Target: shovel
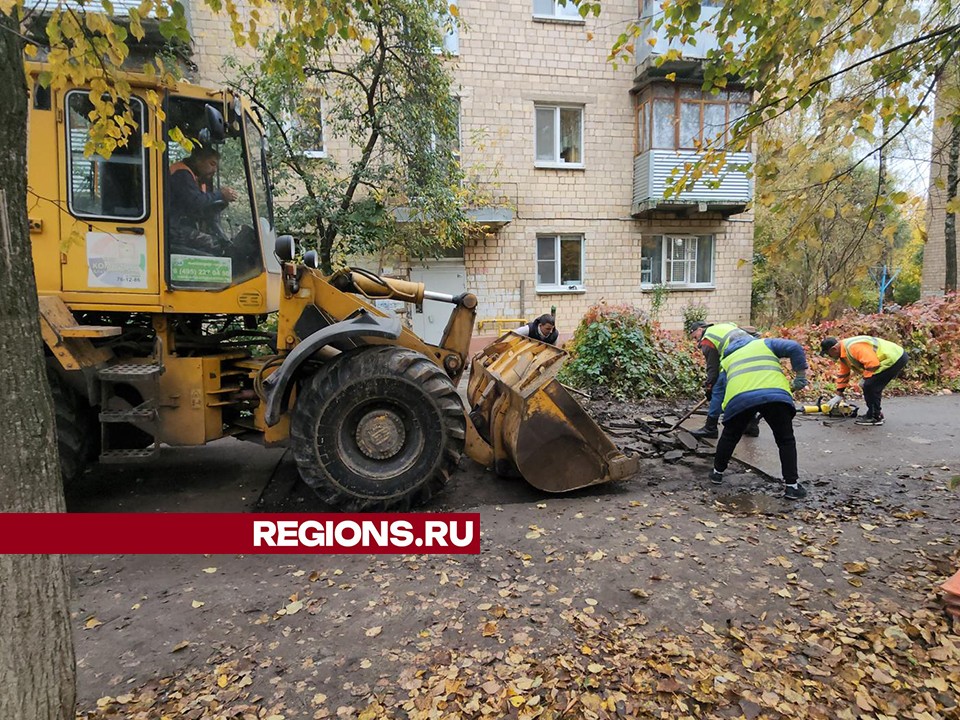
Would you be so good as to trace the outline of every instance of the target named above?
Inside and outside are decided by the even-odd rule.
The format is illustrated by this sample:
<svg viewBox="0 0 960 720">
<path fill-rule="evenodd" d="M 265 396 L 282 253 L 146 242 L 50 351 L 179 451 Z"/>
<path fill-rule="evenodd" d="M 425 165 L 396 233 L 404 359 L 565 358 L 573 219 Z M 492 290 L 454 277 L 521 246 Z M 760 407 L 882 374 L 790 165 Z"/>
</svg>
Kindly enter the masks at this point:
<svg viewBox="0 0 960 720">
<path fill-rule="evenodd" d="M 660 434 L 672 432 L 682 425 L 682 424 L 706 403 L 706 399 L 702 399 L 685 414 L 673 425 L 667 428 L 658 429 L 653 431 L 653 434 Z"/>
</svg>

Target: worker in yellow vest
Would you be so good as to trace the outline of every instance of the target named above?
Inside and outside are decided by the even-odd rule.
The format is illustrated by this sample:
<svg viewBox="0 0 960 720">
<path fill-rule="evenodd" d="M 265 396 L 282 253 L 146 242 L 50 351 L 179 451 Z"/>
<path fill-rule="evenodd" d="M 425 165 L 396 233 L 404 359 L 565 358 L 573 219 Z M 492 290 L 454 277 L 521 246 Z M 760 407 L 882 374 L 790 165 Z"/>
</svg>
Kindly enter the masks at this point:
<svg viewBox="0 0 960 720">
<path fill-rule="evenodd" d="M 709 323 L 701 321 L 695 321 L 689 325 L 688 332 L 692 340 L 698 345 L 705 359 L 706 376 L 703 386 L 705 397 L 709 405 L 706 419 L 702 428 L 690 431 L 695 437 L 710 438 L 718 438 L 718 423 L 722 413 L 722 396 L 712 392 L 720 372 L 720 358 L 732 339 L 748 335 L 755 338 L 759 336 L 754 327 L 742 327 L 733 323 Z M 755 438 L 760 435 L 759 422 L 759 415 L 755 415 L 743 434 Z"/>
<path fill-rule="evenodd" d="M 776 338 L 755 339 L 745 335 L 732 338 L 726 346 L 721 361 L 721 371 L 712 392 L 722 394 L 723 429 L 718 442 L 710 481 L 715 484 L 722 484 L 723 476 L 735 449 L 751 419 L 759 413 L 770 427 L 778 447 L 784 486 L 784 498 L 798 500 L 807 496 L 807 491 L 799 482 L 796 442 L 792 422 L 796 412 L 792 392 L 807 386 L 806 371 L 808 367 L 803 347 L 795 341 Z M 780 362 L 780 358 L 789 358 L 795 377 L 792 382 L 788 381 Z"/>
<path fill-rule="evenodd" d="M 902 372 L 908 361 L 908 356 L 903 347 L 893 342 L 870 336 L 862 335 L 840 340 L 835 337 L 826 337 L 821 341 L 820 354 L 837 360 L 836 394 L 827 404 L 831 409 L 843 401 L 843 395 L 849 385 L 851 370 L 855 370 L 862 375 L 861 387 L 867 408 L 866 414 L 855 421 L 857 425 L 878 426 L 885 424 L 881 406 L 882 390 Z"/>
</svg>

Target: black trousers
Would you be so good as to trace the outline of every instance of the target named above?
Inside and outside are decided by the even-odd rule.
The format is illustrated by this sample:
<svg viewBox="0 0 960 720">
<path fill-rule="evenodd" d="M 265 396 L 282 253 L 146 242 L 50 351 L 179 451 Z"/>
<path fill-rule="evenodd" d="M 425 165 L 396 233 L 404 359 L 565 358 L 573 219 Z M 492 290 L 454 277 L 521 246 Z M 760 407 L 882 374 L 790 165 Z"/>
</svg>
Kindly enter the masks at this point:
<svg viewBox="0 0 960 720">
<path fill-rule="evenodd" d="M 796 443 L 792 423 L 796 411 L 793 405 L 782 402 L 768 402 L 739 413 L 725 420 L 722 433 L 718 441 L 714 463 L 715 469 L 721 472 L 725 471 L 736 447 L 748 426 L 758 412 L 770 426 L 779 450 L 781 472 L 785 483 L 790 484 L 796 483 L 798 479 L 798 467 Z"/>
<path fill-rule="evenodd" d="M 868 378 L 864 378 L 861 384 L 862 391 L 867 408 L 867 416 L 877 418 L 881 416 L 881 398 L 883 389 L 902 372 L 908 361 L 908 356 L 905 351 L 900 359 L 891 367 Z"/>
</svg>

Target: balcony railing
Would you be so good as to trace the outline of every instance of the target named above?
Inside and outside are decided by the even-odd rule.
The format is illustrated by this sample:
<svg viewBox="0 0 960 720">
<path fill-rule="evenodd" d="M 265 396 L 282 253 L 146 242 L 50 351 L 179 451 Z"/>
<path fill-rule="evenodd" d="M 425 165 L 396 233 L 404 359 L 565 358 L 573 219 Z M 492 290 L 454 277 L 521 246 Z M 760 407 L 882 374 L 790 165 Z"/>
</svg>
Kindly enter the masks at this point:
<svg viewBox="0 0 960 720">
<path fill-rule="evenodd" d="M 634 179 L 632 211 L 635 216 L 658 208 L 667 209 L 705 205 L 705 209 L 730 214 L 743 211 L 745 205 L 753 199 L 753 180 L 744 170 L 737 167 L 753 161 L 753 155 L 747 152 L 731 153 L 727 156 L 727 167 L 716 176 L 707 173 L 690 188 L 665 200 L 664 193 L 671 180 L 671 172 L 677 167 L 681 173 L 686 164 L 696 162 L 697 152 L 690 150 L 660 150 L 654 149 L 634 157 Z"/>
</svg>

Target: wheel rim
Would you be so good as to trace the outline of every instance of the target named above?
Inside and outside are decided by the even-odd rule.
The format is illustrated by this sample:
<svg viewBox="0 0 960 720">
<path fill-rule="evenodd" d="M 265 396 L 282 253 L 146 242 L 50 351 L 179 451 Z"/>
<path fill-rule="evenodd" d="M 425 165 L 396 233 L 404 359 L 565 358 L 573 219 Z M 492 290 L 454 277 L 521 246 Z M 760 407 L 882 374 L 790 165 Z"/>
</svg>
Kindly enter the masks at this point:
<svg viewBox="0 0 960 720">
<path fill-rule="evenodd" d="M 343 415 L 336 433 L 340 460 L 345 466 L 358 475 L 381 479 L 387 479 L 401 475 L 415 465 L 423 449 L 425 440 L 423 430 L 414 414 L 408 408 L 389 402 L 383 397 L 353 406 Z"/>
<path fill-rule="evenodd" d="M 355 436 L 358 448 L 366 457 L 375 460 L 386 460 L 396 455 L 402 449 L 406 434 L 402 418 L 391 410 L 387 409 L 369 411 L 359 421 Z"/>
</svg>

